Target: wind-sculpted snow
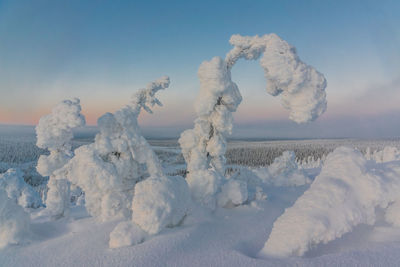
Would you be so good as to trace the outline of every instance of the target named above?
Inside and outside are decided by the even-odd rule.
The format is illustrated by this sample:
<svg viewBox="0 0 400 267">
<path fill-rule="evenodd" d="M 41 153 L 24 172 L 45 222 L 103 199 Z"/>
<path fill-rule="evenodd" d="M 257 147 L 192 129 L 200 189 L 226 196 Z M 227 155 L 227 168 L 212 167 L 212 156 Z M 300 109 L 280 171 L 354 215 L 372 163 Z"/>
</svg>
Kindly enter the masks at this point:
<svg viewBox="0 0 400 267">
<path fill-rule="evenodd" d="M 16 203 L 25 208 L 37 208 L 41 206 L 42 202 L 40 197 L 38 193 L 29 185 L 24 181 L 23 177 L 23 173 L 18 169 L 10 169 L 3 174 L 0 174 L 0 188 L 6 191 L 9 198 L 13 200 Z"/>
<path fill-rule="evenodd" d="M 28 213 L 12 199 L 9 198 L 7 192 L 2 188 L 0 188 L 0 250 L 10 244 L 19 244 L 25 241 L 29 237 L 30 233 L 30 218 Z"/>
<path fill-rule="evenodd" d="M 288 256 L 295 255 L 300 256 L 317 244 L 326 243 L 340 237 L 344 234 L 351 231 L 358 224 L 374 224 L 376 220 L 375 208 L 379 207 L 385 208 L 392 202 L 398 199 L 398 192 L 400 192 L 400 164 L 379 165 L 373 162 L 368 162 L 360 152 L 351 148 L 341 147 L 328 155 L 320 173 L 307 191 L 297 200 L 293 206 L 285 210 L 284 214 L 276 220 L 268 240 L 260 253 L 261 256 Z M 399 209 L 391 213 L 400 213 Z M 391 218 L 396 217 L 391 214 Z"/>
<path fill-rule="evenodd" d="M 233 119 L 232 112 L 235 112 L 241 102 L 242 98 L 237 85 L 231 80 L 231 69 L 240 58 L 255 60 L 261 57 L 260 63 L 267 79 L 267 92 L 274 96 L 281 95 L 283 104 L 290 112 L 290 119 L 300 123 L 314 120 L 326 110 L 326 96 L 325 92 L 326 82 L 324 76 L 311 67 L 302 62 L 298 57 L 294 48 L 274 34 L 250 37 L 236 35 L 232 36 L 230 42 L 235 47 L 227 54 L 225 59 L 215 57 L 209 61 L 205 61 L 200 65 L 198 73 L 200 84 L 200 91 L 195 103 L 195 109 L 198 117 L 195 121 L 194 128 L 183 132 L 179 140 L 184 158 L 187 163 L 187 179 L 193 195 L 196 200 L 206 206 L 214 208 L 222 185 L 226 182 L 225 176 L 225 167 L 226 137 L 231 134 L 233 126 Z"/>
<path fill-rule="evenodd" d="M 54 172 L 62 167 L 72 158 L 73 154 L 71 145 L 71 141 L 73 137 L 73 129 L 85 125 L 85 119 L 81 112 L 80 100 L 76 98 L 72 100 L 64 100 L 53 108 L 52 113 L 41 118 L 36 128 L 37 142 L 37 147 L 50 150 L 50 155 L 41 155 L 38 160 L 37 171 L 44 176 L 50 176 L 48 184 L 49 189 L 46 201 L 46 211 L 53 214 L 54 217 L 61 217 L 68 213 L 69 199 L 69 185 L 64 176 L 55 178 Z"/>
</svg>

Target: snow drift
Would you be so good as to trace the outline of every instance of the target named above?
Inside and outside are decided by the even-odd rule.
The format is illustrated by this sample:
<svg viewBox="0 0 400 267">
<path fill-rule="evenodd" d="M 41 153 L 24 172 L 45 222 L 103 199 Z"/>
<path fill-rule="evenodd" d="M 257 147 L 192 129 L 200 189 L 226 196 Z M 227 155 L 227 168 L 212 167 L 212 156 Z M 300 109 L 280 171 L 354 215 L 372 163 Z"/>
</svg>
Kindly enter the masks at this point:
<svg viewBox="0 0 400 267">
<path fill-rule="evenodd" d="M 326 243 L 340 237 L 353 229 L 355 225 L 364 224 L 374 225 L 376 218 L 375 211 L 376 207 L 386 208 L 389 204 L 397 199 L 400 188 L 400 164 L 387 165 L 376 167 L 374 162 L 368 162 L 362 154 L 356 150 L 344 147 L 340 147 L 328 155 L 320 173 L 307 191 L 297 200 L 293 206 L 285 210 L 284 214 L 276 220 L 268 240 L 261 251 L 259 256 L 286 256 L 295 255 L 300 256 L 318 243 Z M 394 214 L 399 214 L 400 210 L 395 210 Z M 391 214 L 391 218 L 396 217 Z"/>
</svg>

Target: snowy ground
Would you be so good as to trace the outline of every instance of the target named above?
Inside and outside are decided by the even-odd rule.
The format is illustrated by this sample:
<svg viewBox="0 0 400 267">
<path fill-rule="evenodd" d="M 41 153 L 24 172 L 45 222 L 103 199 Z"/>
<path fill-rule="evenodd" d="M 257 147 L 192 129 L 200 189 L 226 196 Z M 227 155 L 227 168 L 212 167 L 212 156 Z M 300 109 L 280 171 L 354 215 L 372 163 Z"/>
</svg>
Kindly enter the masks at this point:
<svg viewBox="0 0 400 267">
<path fill-rule="evenodd" d="M 70 217 L 56 220 L 39 214 L 40 210 L 31 210 L 32 226 L 32 235 L 29 242 L 21 245 L 11 245 L 0 251 L 0 266 L 350 266 L 400 266 L 400 229 L 391 226 L 383 220 L 383 212 L 378 209 L 375 225 L 358 225 L 352 231 L 329 243 L 316 245 L 302 257 L 275 258 L 271 257 L 260 258 L 258 254 L 263 247 L 270 234 L 276 219 L 302 195 L 309 185 L 287 187 L 280 187 L 265 183 L 262 187 L 268 196 L 267 200 L 260 200 L 230 209 L 219 208 L 214 212 L 195 206 L 180 227 L 168 228 L 141 244 L 122 248 L 110 249 L 108 245 L 110 233 L 119 221 L 101 223 L 89 216 L 83 206 L 73 206 Z M 260 163 L 256 159 L 261 157 L 274 158 L 285 150 L 294 150 L 297 155 L 303 153 L 300 159 L 306 159 L 310 156 L 319 156 L 332 151 L 336 147 L 342 145 L 359 148 L 363 152 L 370 146 L 372 151 L 389 145 L 399 147 L 399 140 L 347 140 L 309 140 L 256 142 L 238 141 L 229 143 L 228 158 L 231 152 L 229 167 L 233 173 L 243 167 L 238 163 L 251 162 L 247 165 L 265 166 L 268 162 Z M 44 152 L 34 148 L 35 139 L 28 130 L 17 137 L 8 131 L 0 136 L 1 158 L 3 168 L 18 167 L 23 169 L 28 176 L 39 178 L 38 174 L 32 174 L 38 155 Z M 152 145 L 162 160 L 164 171 L 169 174 L 183 174 L 184 162 L 175 140 L 153 140 Z M 311 166 L 304 169 L 306 176 L 313 180 L 319 173 L 321 168 Z M 91 138 L 87 135 L 75 141 L 75 146 L 86 143 Z M 7 157 L 11 148 L 18 151 L 13 158 Z"/>
<path fill-rule="evenodd" d="M 141 244 L 131 247 L 108 249 L 109 233 L 118 222 L 99 223 L 88 216 L 83 208 L 78 206 L 73 209 L 71 218 L 58 221 L 48 221 L 48 218 L 35 218 L 33 226 L 34 236 L 31 244 L 8 247 L 0 253 L 0 266 L 295 266 L 347 266 L 351 265 L 364 266 L 395 266 L 400 264 L 398 253 L 400 246 L 400 230 L 383 224 L 374 228 L 362 225 L 343 237 L 326 245 L 319 245 L 302 258 L 294 258 L 276 259 L 272 258 L 262 259 L 256 257 L 270 232 L 275 219 L 304 191 L 305 187 L 297 188 L 281 188 L 271 187 L 267 189 L 269 200 L 259 202 L 255 205 L 244 206 L 233 209 L 219 209 L 213 214 L 198 209 L 178 228 L 168 229 Z"/>
</svg>

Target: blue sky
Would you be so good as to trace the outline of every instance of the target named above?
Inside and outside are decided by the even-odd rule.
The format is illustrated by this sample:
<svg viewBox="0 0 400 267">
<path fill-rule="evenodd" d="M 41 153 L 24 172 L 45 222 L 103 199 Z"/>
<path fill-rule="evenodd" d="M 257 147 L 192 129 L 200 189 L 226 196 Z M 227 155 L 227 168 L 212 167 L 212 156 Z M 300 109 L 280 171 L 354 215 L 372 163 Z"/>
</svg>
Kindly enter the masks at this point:
<svg viewBox="0 0 400 267">
<path fill-rule="evenodd" d="M 238 131 L 242 128 L 254 128 L 259 135 L 276 135 L 280 136 L 297 131 L 303 135 L 327 135 L 329 125 L 335 125 L 336 136 L 365 135 L 365 126 L 373 126 L 375 121 L 387 121 L 386 130 L 380 130 L 374 135 L 400 136 L 400 127 L 394 128 L 391 124 L 400 110 L 400 25 L 400 1 L 226 1 L 0 1 L 0 123 L 34 124 L 41 115 L 48 113 L 53 105 L 65 98 L 80 97 L 87 120 L 93 124 L 98 116 L 107 111 L 114 111 L 125 104 L 134 90 L 163 75 L 171 76 L 171 87 L 159 95 L 164 107 L 156 110 L 154 115 L 141 116 L 141 125 L 152 128 L 163 127 L 182 128 L 189 127 L 194 117 L 192 104 L 198 90 L 197 69 L 201 62 L 216 56 L 223 56 L 231 49 L 228 40 L 232 34 L 249 35 L 275 33 L 296 47 L 301 58 L 324 74 L 328 81 L 328 111 L 313 125 L 299 126 L 287 120 L 287 113 L 281 106 L 279 100 L 266 94 L 263 72 L 256 62 L 240 62 L 232 72 L 233 80 L 238 84 L 244 99 L 235 117 Z M 270 125 L 274 127 L 274 131 L 268 130 Z M 355 129 L 349 132 L 349 124 Z"/>
</svg>

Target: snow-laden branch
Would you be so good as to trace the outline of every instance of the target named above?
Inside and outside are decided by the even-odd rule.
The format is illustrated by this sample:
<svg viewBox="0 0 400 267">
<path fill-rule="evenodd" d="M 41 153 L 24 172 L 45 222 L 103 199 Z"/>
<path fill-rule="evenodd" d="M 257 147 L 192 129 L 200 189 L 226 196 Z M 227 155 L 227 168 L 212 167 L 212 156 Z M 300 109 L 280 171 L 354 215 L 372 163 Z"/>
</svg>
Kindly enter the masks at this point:
<svg viewBox="0 0 400 267">
<path fill-rule="evenodd" d="M 290 119 L 300 123 L 314 120 L 326 110 L 326 96 L 325 91 L 326 81 L 323 75 L 301 61 L 297 55 L 294 48 L 274 34 L 250 37 L 237 35 L 231 36 L 230 43 L 235 47 L 227 54 L 225 59 L 215 57 L 209 61 L 205 61 L 200 65 L 198 73 L 200 84 L 200 91 L 195 103 L 195 109 L 198 116 L 193 129 L 184 131 L 179 140 L 184 158 L 187 163 L 187 180 L 191 188 L 194 198 L 206 205 L 211 207 L 215 206 L 216 196 L 224 182 L 226 141 L 226 137 L 231 134 L 233 126 L 233 119 L 232 112 L 235 112 L 242 99 L 241 95 L 237 86 L 231 79 L 231 69 L 239 59 L 256 60 L 261 57 L 260 63 L 264 71 L 267 82 L 267 92 L 274 96 L 281 95 L 284 107 L 290 111 Z"/>
</svg>

